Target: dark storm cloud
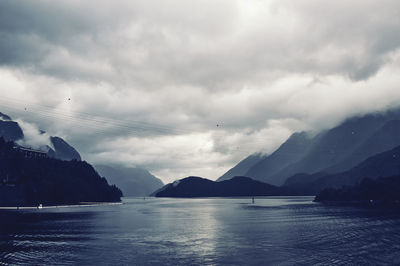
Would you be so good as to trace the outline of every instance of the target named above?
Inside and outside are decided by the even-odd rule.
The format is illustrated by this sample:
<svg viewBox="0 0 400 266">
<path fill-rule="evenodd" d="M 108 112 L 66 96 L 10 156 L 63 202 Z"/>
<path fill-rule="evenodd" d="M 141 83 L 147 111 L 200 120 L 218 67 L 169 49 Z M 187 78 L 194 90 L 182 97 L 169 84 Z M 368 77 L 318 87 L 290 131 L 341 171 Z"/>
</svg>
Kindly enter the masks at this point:
<svg viewBox="0 0 400 266">
<path fill-rule="evenodd" d="M 323 3 L 319 1 L 297 1 L 255 2 L 256 9 L 243 1 L 232 2 L 218 1 L 217 8 L 209 1 L 189 5 L 183 1 L 169 1 L 165 4 L 154 1 L 136 1 L 132 3 L 125 1 L 96 1 L 95 7 L 92 3 L 77 1 L 58 2 L 50 1 L 1 1 L 0 6 L 1 64 L 28 67 L 41 73 L 64 77 L 97 80 L 106 78 L 111 82 L 123 81 L 132 82 L 138 85 L 157 86 L 172 81 L 217 89 L 235 89 L 245 80 L 251 79 L 257 82 L 264 76 L 282 75 L 286 73 L 343 74 L 355 80 L 365 79 L 376 73 L 389 59 L 389 55 L 399 47 L 400 41 L 399 2 L 353 1 L 349 3 Z"/>
<path fill-rule="evenodd" d="M 0 64 L 17 68 L 21 67 L 34 73 L 55 76 L 61 78 L 98 80 L 98 76 L 106 73 L 100 69 L 108 68 L 104 55 L 96 47 L 96 43 L 102 33 L 116 28 L 119 23 L 124 23 L 124 12 L 113 12 L 111 8 L 108 13 L 108 8 L 113 7 L 113 3 L 98 3 L 99 10 L 88 2 L 70 1 L 59 3 L 52 1 L 0 1 L 0 33 L 2 41 L 0 43 Z M 121 2 L 120 10 L 125 10 L 125 17 L 128 13 Z M 104 61 L 98 65 L 100 60 Z"/>
</svg>

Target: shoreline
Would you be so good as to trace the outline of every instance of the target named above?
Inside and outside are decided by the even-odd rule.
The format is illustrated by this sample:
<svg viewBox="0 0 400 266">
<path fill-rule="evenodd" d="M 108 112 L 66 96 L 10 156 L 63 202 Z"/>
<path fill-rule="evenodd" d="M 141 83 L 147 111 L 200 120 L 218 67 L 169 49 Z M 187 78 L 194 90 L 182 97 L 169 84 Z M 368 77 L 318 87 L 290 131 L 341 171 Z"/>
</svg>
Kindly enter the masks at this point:
<svg viewBox="0 0 400 266">
<path fill-rule="evenodd" d="M 65 205 L 51 205 L 39 207 L 37 206 L 2 206 L 1 205 L 0 210 L 31 210 L 38 209 L 36 210 L 45 209 L 68 208 L 85 207 L 107 206 L 110 205 L 121 205 L 124 203 L 122 202 L 81 202 L 77 204 Z"/>
</svg>

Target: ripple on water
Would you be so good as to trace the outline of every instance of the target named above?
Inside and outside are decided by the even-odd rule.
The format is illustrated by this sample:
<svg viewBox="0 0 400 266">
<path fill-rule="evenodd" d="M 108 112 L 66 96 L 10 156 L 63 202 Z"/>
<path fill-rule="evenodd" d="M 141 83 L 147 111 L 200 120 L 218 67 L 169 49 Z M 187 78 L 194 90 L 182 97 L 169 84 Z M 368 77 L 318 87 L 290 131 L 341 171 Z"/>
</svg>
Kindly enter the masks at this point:
<svg viewBox="0 0 400 266">
<path fill-rule="evenodd" d="M 311 202 L 311 198 L 281 198 L 257 198 L 255 204 L 249 204 L 248 198 L 224 199 L 145 199 L 126 199 L 126 204 L 120 206 L 88 208 L 83 212 L 77 208 L 73 210 L 49 210 L 0 213 L 0 265 L 24 265 L 28 264 L 65 265 L 87 264 L 104 265 L 292 265 L 371 265 L 400 264 L 400 216 L 396 212 L 371 210 L 343 207 L 326 207 Z"/>
</svg>

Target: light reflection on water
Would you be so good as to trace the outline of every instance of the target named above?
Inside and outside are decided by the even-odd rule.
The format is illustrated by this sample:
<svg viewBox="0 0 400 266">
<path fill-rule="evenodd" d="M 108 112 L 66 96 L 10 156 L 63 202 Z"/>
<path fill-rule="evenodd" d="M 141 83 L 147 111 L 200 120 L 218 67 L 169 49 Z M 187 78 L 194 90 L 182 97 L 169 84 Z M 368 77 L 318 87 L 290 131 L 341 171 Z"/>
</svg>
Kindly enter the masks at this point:
<svg viewBox="0 0 400 266">
<path fill-rule="evenodd" d="M 267 198 L 257 198 L 254 205 L 249 198 L 223 199 L 219 198 L 197 199 L 126 198 L 123 205 L 64 209 L 49 209 L 22 211 L 0 211 L 0 265 L 36 264 L 57 265 L 87 264 L 102 265 L 309 265 L 337 265 L 354 264 L 359 265 L 400 264 L 400 216 L 397 212 L 360 209 L 349 207 L 327 207 L 311 202 L 312 197 L 271 197 Z"/>
</svg>

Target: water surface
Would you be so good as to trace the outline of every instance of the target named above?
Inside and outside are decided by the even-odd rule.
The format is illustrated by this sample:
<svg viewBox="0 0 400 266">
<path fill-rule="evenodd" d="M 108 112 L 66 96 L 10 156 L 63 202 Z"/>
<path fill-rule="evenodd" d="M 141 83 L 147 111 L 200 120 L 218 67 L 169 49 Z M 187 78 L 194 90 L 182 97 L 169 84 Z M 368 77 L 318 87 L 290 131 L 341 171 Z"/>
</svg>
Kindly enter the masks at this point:
<svg viewBox="0 0 400 266">
<path fill-rule="evenodd" d="M 388 210 L 383 211 L 348 207 L 328 207 L 312 202 L 312 197 L 266 197 L 256 199 L 254 204 L 247 198 L 162 199 L 158 198 L 126 198 L 123 205 L 14 211 L 0 211 L 0 265 L 77 265 L 230 265 L 373 265 L 400 264 L 400 213 Z"/>
</svg>

